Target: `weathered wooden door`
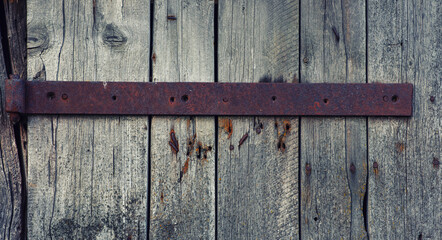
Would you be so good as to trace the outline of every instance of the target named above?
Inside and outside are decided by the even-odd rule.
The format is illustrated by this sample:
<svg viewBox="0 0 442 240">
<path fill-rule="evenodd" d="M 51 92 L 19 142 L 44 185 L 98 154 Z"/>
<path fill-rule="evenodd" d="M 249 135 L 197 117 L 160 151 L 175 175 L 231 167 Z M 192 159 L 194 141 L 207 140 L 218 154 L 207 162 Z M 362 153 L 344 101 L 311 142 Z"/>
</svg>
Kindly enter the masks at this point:
<svg viewBox="0 0 442 240">
<path fill-rule="evenodd" d="M 64 1 L 28 0 L 27 5 L 27 73 L 29 81 L 82 81 L 199 82 L 375 83 L 414 83 L 414 105 L 412 118 L 320 117 L 198 117 L 96 116 L 29 116 L 27 124 L 28 141 L 26 148 L 28 158 L 26 228 L 29 239 L 344 239 L 442 239 L 442 192 L 440 171 L 442 119 L 440 1 L 396 0 L 335 0 L 253 0 L 226 1 L 222 0 L 116 0 Z M 175 149 L 169 145 L 172 132 L 176 137 Z M 2 131 L 2 139 L 12 134 Z"/>
</svg>

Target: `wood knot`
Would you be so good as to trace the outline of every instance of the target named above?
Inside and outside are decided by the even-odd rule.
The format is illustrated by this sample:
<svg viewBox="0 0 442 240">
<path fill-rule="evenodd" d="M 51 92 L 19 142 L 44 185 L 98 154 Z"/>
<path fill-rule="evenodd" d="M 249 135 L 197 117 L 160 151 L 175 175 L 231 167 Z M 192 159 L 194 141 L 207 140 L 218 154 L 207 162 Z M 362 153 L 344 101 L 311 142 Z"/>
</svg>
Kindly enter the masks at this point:
<svg viewBox="0 0 442 240">
<path fill-rule="evenodd" d="M 31 27 L 28 31 L 27 41 L 27 45 L 28 55 L 32 55 L 40 53 L 45 50 L 49 47 L 49 35 L 46 27 Z"/>
<path fill-rule="evenodd" d="M 350 172 L 353 174 L 355 174 L 356 170 L 356 168 L 354 164 L 352 163 L 351 162 L 350 168 Z"/>
<path fill-rule="evenodd" d="M 125 35 L 115 24 L 111 23 L 111 24 L 106 25 L 105 29 L 102 34 L 102 39 L 105 45 L 106 45 L 112 48 L 116 48 L 121 47 L 125 45 L 127 41 L 127 37 Z"/>
</svg>

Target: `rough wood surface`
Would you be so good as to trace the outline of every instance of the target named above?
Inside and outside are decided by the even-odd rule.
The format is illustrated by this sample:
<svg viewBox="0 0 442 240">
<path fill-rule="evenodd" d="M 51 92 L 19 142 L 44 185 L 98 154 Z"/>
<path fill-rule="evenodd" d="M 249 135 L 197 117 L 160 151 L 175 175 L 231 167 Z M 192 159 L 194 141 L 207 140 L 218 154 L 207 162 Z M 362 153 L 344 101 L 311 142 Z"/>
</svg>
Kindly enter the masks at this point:
<svg viewBox="0 0 442 240">
<path fill-rule="evenodd" d="M 57 116 L 48 117 L 37 116 L 29 118 L 28 200 L 28 237 L 34 239 L 46 239 L 50 238 L 63 239 L 130 239 L 147 237 L 148 190 L 148 132 L 149 122 L 147 117 L 93 117 Z M 150 9 L 148 0 L 103 2 L 99 1 L 46 1 L 34 0 L 27 3 L 28 55 L 28 80 L 77 81 L 148 81 L 149 71 L 148 65 L 150 37 L 149 23 Z"/>
<path fill-rule="evenodd" d="M 151 128 L 151 206 L 150 239 L 215 239 L 215 132 L 214 117 L 153 117 Z M 214 82 L 214 1 L 189 1 L 169 0 L 169 1 L 154 1 L 154 20 L 153 51 L 152 55 L 153 81 L 182 82 Z M 180 96 L 169 96 L 174 98 L 174 102 L 185 100 L 184 94 Z M 190 97 L 187 101 L 193 101 Z"/>
<path fill-rule="evenodd" d="M 219 239 L 298 239 L 298 118 L 220 117 L 218 123 L 218 173 L 217 177 L 218 191 L 218 213 L 217 222 Z M 219 46 L 218 50 L 219 82 L 298 82 L 298 66 L 299 6 L 298 1 L 244 1 L 219 1 Z M 272 101 L 272 96 L 268 96 L 268 101 Z"/>
<path fill-rule="evenodd" d="M 4 11 L 7 28 L 7 32 L 8 36 L 2 36 L 8 39 L 8 43 L 9 45 L 8 50 L 11 66 L 11 72 L 25 78 L 27 73 L 26 64 L 27 53 L 26 42 L 27 38 L 26 23 L 26 1 L 2 1 Z"/>
<path fill-rule="evenodd" d="M 9 69 L 10 73 L 18 76 L 23 79 L 27 79 L 27 42 L 26 13 L 27 15 L 26 6 L 26 1 L 3 1 L 3 6 L 5 21 L 7 36 L 7 41 L 2 43 L 7 44 L 4 46 L 5 62 L 8 69 L 8 63 L 11 69 Z M 16 140 L 17 148 L 21 164 L 20 169 L 22 176 L 22 190 L 24 193 L 22 196 L 23 209 L 26 204 L 26 186 L 27 160 L 27 128 L 26 117 L 25 117 L 14 126 Z M 24 236 L 26 236 L 25 231 L 25 226 L 22 226 Z M 22 223 L 25 224 L 26 220 L 22 218 Z M 7 47 L 9 51 L 5 51 Z"/>
<path fill-rule="evenodd" d="M 362 239 L 367 237 L 364 224 L 363 205 L 366 188 L 367 167 L 366 124 L 366 118 L 301 118 L 301 238 L 306 239 Z M 366 82 L 365 67 L 366 60 L 365 17 L 365 1 L 360 0 L 354 1 L 343 0 L 339 1 L 315 1 L 301 0 L 301 83 L 329 82 L 348 83 L 362 83 Z M 312 107 L 327 107 L 327 100 L 318 98 L 318 104 Z"/>
<path fill-rule="evenodd" d="M 441 161 L 442 103 L 441 64 L 441 30 L 442 20 L 440 1 L 415 1 L 411 0 L 391 1 L 368 1 L 368 82 L 412 83 L 414 87 L 413 114 L 412 118 L 392 118 L 388 119 L 370 118 L 368 123 L 369 149 L 369 174 L 368 225 L 370 239 L 442 239 L 442 189 L 441 185 L 442 173 L 440 167 L 436 163 Z"/>
<path fill-rule="evenodd" d="M 20 168 L 20 161 L 15 140 L 14 129 L 5 110 L 5 98 L 4 79 L 7 77 L 2 44 L 0 44 L 0 239 L 8 240 L 11 239 L 21 239 L 23 227 L 22 224 L 23 211 L 22 206 L 22 178 Z M 0 39 L 2 37 L 0 32 Z"/>
</svg>

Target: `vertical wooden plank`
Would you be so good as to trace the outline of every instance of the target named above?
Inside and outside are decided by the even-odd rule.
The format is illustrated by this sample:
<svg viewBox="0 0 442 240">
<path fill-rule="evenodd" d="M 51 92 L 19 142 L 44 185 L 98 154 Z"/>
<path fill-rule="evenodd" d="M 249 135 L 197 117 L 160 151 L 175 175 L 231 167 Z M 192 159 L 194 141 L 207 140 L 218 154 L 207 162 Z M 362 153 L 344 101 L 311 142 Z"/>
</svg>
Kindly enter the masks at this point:
<svg viewBox="0 0 442 240">
<path fill-rule="evenodd" d="M 22 178 L 20 168 L 20 161 L 15 140 L 14 129 L 5 110 L 5 80 L 7 77 L 2 44 L 0 44 L 0 239 L 8 240 L 11 239 L 20 239 L 23 235 L 22 216 L 23 218 L 22 199 Z M 0 40 L 2 37 L 0 31 Z"/>
<path fill-rule="evenodd" d="M 126 117 L 110 116 L 92 117 L 56 116 L 50 117 L 36 116 L 29 118 L 29 158 L 28 185 L 29 191 L 28 214 L 28 237 L 38 239 L 56 238 L 71 239 L 110 239 L 147 238 L 147 229 L 148 133 L 148 117 Z M 28 16 L 28 80 L 85 81 L 104 81 L 103 88 L 107 87 L 105 81 L 148 81 L 149 69 L 149 21 L 150 9 L 148 0 L 103 2 L 99 1 L 46 1 L 35 0 L 27 2 Z"/>
<path fill-rule="evenodd" d="M 13 127 L 4 107 L 5 101 L 4 81 L 7 77 L 7 73 L 18 74 L 21 78 L 26 78 L 26 3 L 22 1 L 3 1 L 0 5 L 0 26 L 1 30 L 0 37 L 1 41 L 0 48 L 0 130 L 0 160 L 1 164 L 0 169 L 0 196 L 0 239 L 22 239 L 26 238 L 26 190 L 25 186 L 26 178 L 26 150 L 27 146 L 26 135 L 26 126 L 24 121 L 18 123 Z"/>
<path fill-rule="evenodd" d="M 151 128 L 151 208 L 150 239 L 215 239 L 215 146 L 214 117 L 153 117 Z M 214 82 L 214 2 L 205 0 L 193 1 L 168 0 L 168 1 L 154 1 L 154 28 L 152 61 L 153 65 L 153 82 Z M 183 95 L 177 96 L 170 96 L 174 102 L 184 101 Z M 169 142 L 179 150 L 175 153 Z M 191 97 L 186 101 L 192 101 Z"/>
<path fill-rule="evenodd" d="M 369 175 L 368 228 L 371 239 L 439 239 L 442 235 L 442 213 L 442 189 L 441 185 L 442 173 L 437 163 L 441 161 L 442 103 L 441 68 L 441 36 L 440 32 L 441 18 L 441 1 L 425 1 L 404 0 L 400 1 L 369 1 L 368 10 L 368 82 L 414 83 L 413 116 L 409 118 L 392 118 L 388 119 L 370 118 L 368 123 L 369 149 Z"/>
<path fill-rule="evenodd" d="M 9 46 L 5 46 L 5 48 L 8 47 L 11 67 L 11 72 L 20 76 L 21 77 L 26 77 L 27 72 L 26 65 L 26 59 L 27 53 L 26 44 L 27 37 L 26 24 L 26 1 L 3 1 L 0 5 L 4 5 L 0 9 L 4 10 L 5 22 L 6 27 L 7 25 L 7 36 L 3 36 L 4 38 L 8 38 L 8 42 Z"/>
<path fill-rule="evenodd" d="M 219 239 L 298 239 L 298 118 L 232 117 L 233 118 L 220 117 L 218 127 L 218 203 L 218 213 L 217 222 Z M 298 82 L 299 1 L 284 0 L 268 1 L 243 1 L 219 1 L 219 47 L 218 52 L 219 60 L 219 82 Z M 268 101 L 272 101 L 272 96 L 268 96 Z"/>
<path fill-rule="evenodd" d="M 305 239 L 358 239 L 367 237 L 364 224 L 363 205 L 366 188 L 367 161 L 366 156 L 366 118 L 301 118 L 301 231 L 301 237 Z M 362 83 L 366 81 L 365 63 L 366 63 L 365 1 L 360 0 L 354 1 L 343 0 L 339 1 L 312 1 L 302 0 L 301 5 L 301 82 L 306 83 L 331 82 L 342 83 Z M 318 99 L 317 107 L 327 107 L 327 99 Z"/>
<path fill-rule="evenodd" d="M 0 4 L 0 9 L 4 10 L 4 25 L 7 30 L 7 36 L 4 36 L 5 40 L 2 40 L 4 46 L 5 62 L 6 68 L 10 64 L 10 73 L 17 75 L 22 79 L 27 79 L 27 48 L 26 9 L 26 1 L 3 1 L 3 4 Z M 26 187 L 27 157 L 27 128 L 26 121 L 19 121 L 15 127 L 16 134 L 15 132 L 17 146 L 18 154 L 21 164 L 20 169 L 22 176 L 22 191 L 27 192 Z M 22 204 L 22 208 L 24 208 L 26 204 L 26 197 L 24 193 Z M 25 226 L 21 226 L 23 236 L 26 236 L 25 230 Z M 26 220 L 22 218 L 22 224 L 24 224 Z M 25 209 L 21 214 L 24 214 Z"/>
</svg>

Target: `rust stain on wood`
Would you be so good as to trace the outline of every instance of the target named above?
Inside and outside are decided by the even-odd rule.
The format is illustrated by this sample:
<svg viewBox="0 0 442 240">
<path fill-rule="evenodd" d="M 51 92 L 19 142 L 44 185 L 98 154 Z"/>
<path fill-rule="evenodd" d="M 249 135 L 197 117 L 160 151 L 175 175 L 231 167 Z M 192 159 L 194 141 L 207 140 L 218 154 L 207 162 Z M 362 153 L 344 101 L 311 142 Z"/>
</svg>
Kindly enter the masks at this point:
<svg viewBox="0 0 442 240">
<path fill-rule="evenodd" d="M 197 144 L 196 152 L 196 156 L 199 160 L 201 157 L 202 147 L 202 143 L 199 141 Z"/>
<path fill-rule="evenodd" d="M 202 151 L 203 159 L 204 160 L 207 162 L 208 161 L 207 158 L 207 153 L 211 151 L 212 149 L 212 147 L 211 146 L 207 146 L 205 144 Z"/>
<path fill-rule="evenodd" d="M 232 135 L 233 131 L 233 129 L 232 120 L 227 118 L 224 118 L 220 119 L 220 127 L 223 128 L 226 133 L 228 133 L 228 138 L 229 140 Z"/>
<path fill-rule="evenodd" d="M 283 120 L 282 127 L 282 132 L 281 134 L 278 128 L 279 125 L 277 121 L 275 121 L 275 126 L 277 129 L 278 141 L 277 146 L 278 150 L 284 153 L 286 149 L 286 144 L 285 144 L 287 136 L 290 134 L 291 128 L 291 124 L 289 120 Z"/>
<path fill-rule="evenodd" d="M 378 175 L 379 172 L 378 167 L 378 163 L 375 161 L 373 164 L 373 170 L 376 176 L 377 175 Z"/>
<path fill-rule="evenodd" d="M 188 170 L 189 166 L 189 162 L 190 158 L 187 158 L 187 159 L 182 169 L 183 174 L 186 174 Z"/>
<path fill-rule="evenodd" d="M 187 159 L 182 169 L 181 169 L 179 178 L 178 182 L 181 183 L 182 181 L 183 176 L 187 173 L 189 166 L 189 164 L 190 158 L 187 158 Z"/>
<path fill-rule="evenodd" d="M 203 145 L 200 141 L 197 144 L 196 150 L 195 150 L 197 159 L 205 160 L 200 163 L 205 163 L 203 162 L 208 161 L 207 159 L 208 155 L 207 157 L 208 152 L 212 151 L 212 146 Z"/>
<path fill-rule="evenodd" d="M 397 151 L 397 152 L 401 153 L 403 152 L 405 148 L 405 144 L 402 142 L 398 142 L 398 144 L 397 142 L 395 146 Z"/>
<path fill-rule="evenodd" d="M 283 120 L 284 131 L 283 135 L 285 136 L 289 134 L 291 129 L 291 126 L 290 121 L 286 120 Z"/>
<path fill-rule="evenodd" d="M 190 138 L 189 138 L 187 146 L 187 152 L 186 154 L 187 156 L 191 156 L 192 152 L 193 152 L 194 146 L 196 139 L 197 135 L 195 134 Z"/>
<path fill-rule="evenodd" d="M 285 142 L 285 138 L 284 136 L 280 136 L 278 140 L 278 145 L 277 143 L 278 150 L 282 152 L 283 153 L 285 152 L 286 146 Z"/>
</svg>

